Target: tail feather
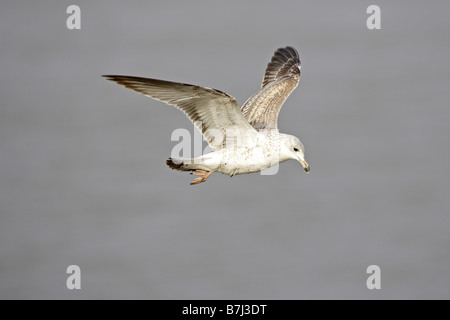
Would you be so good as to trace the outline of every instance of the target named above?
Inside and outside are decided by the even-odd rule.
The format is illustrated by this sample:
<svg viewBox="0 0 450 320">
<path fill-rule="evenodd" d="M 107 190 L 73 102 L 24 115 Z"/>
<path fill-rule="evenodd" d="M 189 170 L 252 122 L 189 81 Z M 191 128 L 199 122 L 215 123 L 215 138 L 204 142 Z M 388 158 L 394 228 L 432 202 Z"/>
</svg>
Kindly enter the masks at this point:
<svg viewBox="0 0 450 320">
<path fill-rule="evenodd" d="M 177 159 L 169 158 L 166 162 L 166 163 L 171 169 L 181 171 L 194 171 L 196 170 L 187 166 L 189 165 L 185 165 L 183 161 L 179 159 Z"/>
</svg>

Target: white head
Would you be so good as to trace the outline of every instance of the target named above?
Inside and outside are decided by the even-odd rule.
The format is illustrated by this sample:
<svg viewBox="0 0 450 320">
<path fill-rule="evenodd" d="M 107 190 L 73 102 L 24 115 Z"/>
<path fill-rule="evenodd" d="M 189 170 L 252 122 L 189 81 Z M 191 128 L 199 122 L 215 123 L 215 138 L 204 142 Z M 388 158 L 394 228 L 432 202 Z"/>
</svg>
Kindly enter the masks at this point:
<svg viewBox="0 0 450 320">
<path fill-rule="evenodd" d="M 280 161 L 286 161 L 292 159 L 299 161 L 303 167 L 306 172 L 309 173 L 310 169 L 308 164 L 305 159 L 305 150 L 303 145 L 301 141 L 296 137 L 291 135 L 283 134 L 281 135 L 283 136 L 280 151 Z"/>
</svg>

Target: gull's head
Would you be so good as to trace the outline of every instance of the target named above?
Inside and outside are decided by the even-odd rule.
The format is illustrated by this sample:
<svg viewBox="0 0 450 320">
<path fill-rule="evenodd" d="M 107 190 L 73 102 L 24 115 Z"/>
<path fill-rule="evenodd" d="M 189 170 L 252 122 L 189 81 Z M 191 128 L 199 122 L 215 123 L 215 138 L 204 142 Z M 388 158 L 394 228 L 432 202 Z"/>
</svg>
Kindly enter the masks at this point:
<svg viewBox="0 0 450 320">
<path fill-rule="evenodd" d="M 305 159 L 305 151 L 304 147 L 302 143 L 297 137 L 290 135 L 286 135 L 287 138 L 283 147 L 283 152 L 287 157 L 289 159 L 293 159 L 299 161 L 306 172 L 309 173 L 310 169 L 309 165 L 308 164 Z"/>
</svg>

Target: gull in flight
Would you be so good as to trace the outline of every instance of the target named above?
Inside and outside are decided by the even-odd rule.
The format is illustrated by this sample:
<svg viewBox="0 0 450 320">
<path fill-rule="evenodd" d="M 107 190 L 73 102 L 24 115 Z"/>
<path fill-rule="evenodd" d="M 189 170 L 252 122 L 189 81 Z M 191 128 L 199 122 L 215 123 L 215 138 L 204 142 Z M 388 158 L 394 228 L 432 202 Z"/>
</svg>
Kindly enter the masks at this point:
<svg viewBox="0 0 450 320">
<path fill-rule="evenodd" d="M 186 171 L 198 176 L 190 184 L 198 184 L 206 181 L 213 172 L 217 172 L 231 176 L 242 174 L 258 172 L 291 159 L 299 161 L 306 172 L 309 173 L 309 166 L 305 159 L 304 146 L 298 138 L 292 135 L 279 133 L 277 125 L 278 114 L 284 102 L 299 83 L 301 66 L 298 53 L 292 46 L 276 50 L 265 71 L 261 89 L 248 99 L 240 109 L 234 97 L 215 89 L 187 84 L 154 79 L 129 76 L 113 75 L 103 75 L 108 79 L 152 98 L 175 106 L 185 113 L 201 132 L 213 151 L 193 159 L 183 158 L 169 158 L 166 162 L 170 168 L 181 171 Z"/>
</svg>

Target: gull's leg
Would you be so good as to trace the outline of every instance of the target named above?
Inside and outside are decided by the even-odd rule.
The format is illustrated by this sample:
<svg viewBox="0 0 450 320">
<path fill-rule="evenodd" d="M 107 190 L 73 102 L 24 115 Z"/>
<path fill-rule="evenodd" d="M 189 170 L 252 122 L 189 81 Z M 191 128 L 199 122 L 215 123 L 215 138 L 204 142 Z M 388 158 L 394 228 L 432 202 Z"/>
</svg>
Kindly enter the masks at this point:
<svg viewBox="0 0 450 320">
<path fill-rule="evenodd" d="M 191 175 L 196 175 L 203 176 L 208 173 L 208 171 L 200 169 L 196 169 L 198 170 L 191 172 Z"/>
<path fill-rule="evenodd" d="M 214 170 L 208 171 L 201 170 L 197 170 L 192 174 L 199 175 L 201 176 L 197 178 L 192 181 L 191 184 L 192 185 L 198 184 L 206 181 L 210 175 L 214 172 Z"/>
</svg>

